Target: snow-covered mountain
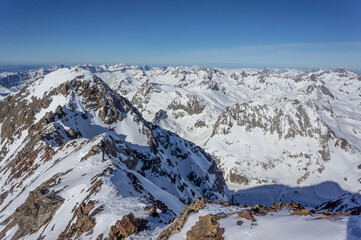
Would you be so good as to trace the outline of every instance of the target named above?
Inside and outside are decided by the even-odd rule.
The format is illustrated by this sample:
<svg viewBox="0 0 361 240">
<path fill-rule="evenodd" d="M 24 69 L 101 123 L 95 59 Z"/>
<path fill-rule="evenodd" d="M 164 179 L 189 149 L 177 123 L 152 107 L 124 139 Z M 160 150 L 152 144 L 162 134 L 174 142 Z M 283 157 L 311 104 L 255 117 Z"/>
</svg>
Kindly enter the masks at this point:
<svg viewBox="0 0 361 240">
<path fill-rule="evenodd" d="M 361 75 L 344 69 L 331 70 L 319 69 L 305 72 L 291 69 L 233 69 L 186 67 L 169 67 L 131 66 L 123 64 L 94 66 L 86 65 L 78 67 L 90 71 L 102 79 L 113 89 L 129 99 L 133 105 L 137 107 L 145 119 L 174 132 L 184 138 L 194 142 L 212 155 L 223 172 L 228 186 L 236 190 L 267 184 L 282 184 L 293 187 L 308 186 L 330 181 L 338 183 L 345 191 L 356 192 L 361 189 L 360 179 L 361 169 Z"/>
<path fill-rule="evenodd" d="M 68 239 L 72 238 L 91 239 L 101 239 L 114 236 L 125 236 L 123 232 L 118 231 L 123 226 L 121 221 L 133 221 L 135 225 L 154 231 L 171 220 L 183 210 L 184 205 L 202 196 L 212 200 L 231 200 L 231 196 L 226 185 L 221 172 L 212 158 L 199 147 L 171 132 L 163 129 L 145 120 L 140 112 L 125 98 L 114 91 L 98 77 L 79 67 L 71 67 L 52 71 L 19 91 L 0 100 L 0 239 L 18 239 L 24 237 L 28 239 Z M 102 161 L 101 140 L 105 140 L 105 161 Z"/>
<path fill-rule="evenodd" d="M 11 93 L 17 92 L 18 91 L 27 85 L 43 77 L 47 74 L 60 68 L 64 68 L 66 66 L 62 65 L 58 65 L 60 66 L 54 66 L 50 67 L 47 69 L 42 68 L 38 68 L 22 72 L 4 72 L 0 73 L 0 98 L 5 96 Z"/>
<path fill-rule="evenodd" d="M 141 112 L 145 118 L 164 128 L 172 131 L 202 147 L 216 159 L 218 165 L 222 170 L 228 186 L 236 190 L 267 184 L 282 184 L 293 187 L 308 186 L 330 181 L 339 184 L 344 190 L 355 193 L 361 190 L 361 75 L 344 69 L 330 70 L 321 69 L 304 72 L 299 70 L 285 69 L 232 69 L 185 67 L 170 67 L 128 66 L 123 64 L 108 66 L 84 66 L 106 81 L 111 88 L 127 97 Z"/>
</svg>

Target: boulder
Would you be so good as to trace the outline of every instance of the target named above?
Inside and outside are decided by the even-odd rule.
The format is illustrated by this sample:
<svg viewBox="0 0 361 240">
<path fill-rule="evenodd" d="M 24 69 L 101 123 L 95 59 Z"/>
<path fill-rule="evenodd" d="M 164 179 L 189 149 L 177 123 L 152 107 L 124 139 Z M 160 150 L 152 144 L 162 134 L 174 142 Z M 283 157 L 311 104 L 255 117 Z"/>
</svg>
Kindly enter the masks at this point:
<svg viewBox="0 0 361 240">
<path fill-rule="evenodd" d="M 242 225 L 243 223 L 244 222 L 240 220 L 235 223 L 238 225 Z"/>
<path fill-rule="evenodd" d="M 311 211 L 308 209 L 300 209 L 302 210 L 297 210 L 292 213 L 291 215 L 300 215 L 304 216 L 308 215 L 312 215 Z"/>
<path fill-rule="evenodd" d="M 253 216 L 252 211 L 249 210 L 249 209 L 246 209 L 242 210 L 239 214 L 238 212 L 238 216 L 252 221 L 256 221 L 256 220 Z"/>
<path fill-rule="evenodd" d="M 219 228 L 219 225 L 218 220 L 227 217 L 224 215 L 219 215 L 207 214 L 209 215 L 199 217 L 199 221 L 187 232 L 187 240 L 223 240 L 222 236 L 224 232 L 224 228 Z"/>
<path fill-rule="evenodd" d="M 117 229 L 119 234 L 125 237 L 127 237 L 135 233 L 143 230 L 147 228 L 146 223 L 146 221 L 142 219 L 136 218 L 133 213 L 129 213 L 128 215 L 123 216 L 123 218 L 122 219 L 117 221 L 115 225 L 116 229 Z"/>
</svg>

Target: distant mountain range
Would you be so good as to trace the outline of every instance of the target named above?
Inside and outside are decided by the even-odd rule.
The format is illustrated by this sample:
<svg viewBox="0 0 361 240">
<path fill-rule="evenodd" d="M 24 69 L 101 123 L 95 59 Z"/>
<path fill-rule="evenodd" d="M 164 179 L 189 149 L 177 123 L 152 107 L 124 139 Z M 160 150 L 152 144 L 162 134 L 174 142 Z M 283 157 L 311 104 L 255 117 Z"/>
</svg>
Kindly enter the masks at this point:
<svg viewBox="0 0 361 240">
<path fill-rule="evenodd" d="M 110 226 L 127 214 L 127 221 L 141 222 L 146 219 L 148 229 L 154 236 L 182 211 L 184 206 L 201 197 L 218 202 L 257 204 L 271 204 L 278 201 L 299 202 L 306 206 L 333 212 L 358 210 L 361 188 L 361 75 L 345 69 L 303 71 L 291 69 L 232 69 L 218 68 L 133 66 L 119 64 L 111 65 L 54 66 L 46 69 L 40 68 L 23 72 L 0 74 L 0 188 L 0 238 L 16 239 L 28 236 L 33 239 L 57 236 L 61 239 L 112 237 L 120 226 Z M 105 140 L 106 147 L 102 149 L 100 140 Z M 106 161 L 101 161 L 103 149 Z"/>
</svg>

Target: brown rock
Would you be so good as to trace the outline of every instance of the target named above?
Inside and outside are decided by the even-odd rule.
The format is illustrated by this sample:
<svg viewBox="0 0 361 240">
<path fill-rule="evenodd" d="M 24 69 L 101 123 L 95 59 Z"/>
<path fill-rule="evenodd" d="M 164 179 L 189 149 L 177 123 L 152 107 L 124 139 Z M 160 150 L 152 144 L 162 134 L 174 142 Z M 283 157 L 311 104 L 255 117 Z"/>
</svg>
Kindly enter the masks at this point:
<svg viewBox="0 0 361 240">
<path fill-rule="evenodd" d="M 85 236 L 91 235 L 96 224 L 96 220 L 94 216 L 98 213 L 103 210 L 103 205 L 96 208 L 94 207 L 95 201 L 91 200 L 84 200 L 72 210 L 73 214 L 73 218 L 69 222 L 67 226 L 63 232 L 59 235 L 58 239 L 68 239 L 79 238 L 82 234 L 87 233 Z"/>
<path fill-rule="evenodd" d="M 282 201 L 278 201 L 280 202 L 273 203 L 271 207 L 274 209 L 278 210 L 284 207 L 283 202 Z"/>
<path fill-rule="evenodd" d="M 118 220 L 115 225 L 116 228 L 122 236 L 127 237 L 139 231 L 141 226 L 140 223 L 141 225 L 140 219 L 136 218 L 133 213 L 130 213 L 130 214 L 123 216 L 123 217 L 120 221 Z"/>
<path fill-rule="evenodd" d="M 79 211 L 80 209 L 81 213 L 86 214 L 84 215 L 88 215 L 93 208 L 94 210 L 94 206 L 92 201 L 88 202 L 86 205 L 84 202 L 80 204 Z"/>
<path fill-rule="evenodd" d="M 87 232 L 94 228 L 96 223 L 95 224 L 95 220 L 90 218 L 86 220 L 83 224 L 82 228 L 83 232 Z"/>
<path fill-rule="evenodd" d="M 151 211 L 153 207 L 153 205 L 148 205 L 144 207 L 144 211 Z"/>
<path fill-rule="evenodd" d="M 0 195 L 0 206 L 2 204 L 4 200 L 8 195 L 8 193 L 10 192 L 6 191 L 1 194 Z"/>
<path fill-rule="evenodd" d="M 302 216 L 308 215 L 312 215 L 312 214 L 309 209 L 302 209 L 300 210 L 295 211 L 290 215 L 304 215 Z"/>
<path fill-rule="evenodd" d="M 238 216 L 252 221 L 256 221 L 256 220 L 253 216 L 252 212 L 250 210 L 246 209 L 242 210 L 239 214 L 238 212 Z"/>
<path fill-rule="evenodd" d="M 301 205 L 302 204 L 296 203 L 287 203 L 285 206 L 290 208 L 294 211 L 304 209 Z"/>
<path fill-rule="evenodd" d="M 222 234 L 223 236 L 224 230 L 223 228 L 219 228 L 219 225 L 218 220 L 227 216 L 223 215 L 219 215 L 208 214 L 208 215 L 199 217 L 199 221 L 187 232 L 187 240 L 215 240 L 215 239 L 219 240 L 223 239 Z"/>
<path fill-rule="evenodd" d="M 240 220 L 235 223 L 238 225 L 242 225 L 243 223 L 244 222 Z"/>
<path fill-rule="evenodd" d="M 155 217 L 159 217 L 159 215 L 157 211 L 157 209 L 154 205 L 151 209 L 149 214 L 148 217 L 152 217 L 150 216 Z"/>
<path fill-rule="evenodd" d="M 157 240 L 166 240 L 172 235 L 176 233 L 179 233 L 184 225 L 188 219 L 188 218 L 192 212 L 205 208 L 207 201 L 204 197 L 199 199 L 195 200 L 192 204 L 188 205 L 184 208 L 183 212 L 173 224 L 162 232 L 158 237 Z"/>
</svg>

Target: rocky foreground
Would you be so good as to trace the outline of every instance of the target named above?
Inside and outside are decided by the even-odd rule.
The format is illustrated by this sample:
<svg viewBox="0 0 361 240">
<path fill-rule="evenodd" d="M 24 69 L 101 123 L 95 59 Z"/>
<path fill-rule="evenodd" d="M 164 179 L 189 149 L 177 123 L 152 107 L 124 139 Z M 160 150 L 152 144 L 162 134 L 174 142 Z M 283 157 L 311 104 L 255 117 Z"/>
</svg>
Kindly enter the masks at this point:
<svg viewBox="0 0 361 240">
<path fill-rule="evenodd" d="M 145 235 L 141 231 L 147 232 L 147 221 L 135 218 L 133 214 L 126 215 L 112 227 L 108 237 L 103 239 L 124 239 L 128 237 L 131 239 L 144 239 L 144 236 L 148 236 L 148 239 L 166 240 L 170 239 L 205 240 L 240 239 L 242 235 L 246 239 L 264 239 L 260 236 L 267 236 L 268 239 L 291 239 L 290 233 L 292 233 L 292 239 L 345 239 L 347 234 L 347 239 L 358 239 L 361 227 L 354 223 L 361 223 L 361 211 L 335 212 L 323 211 L 321 212 L 314 209 L 307 209 L 303 207 L 298 203 L 286 203 L 278 202 L 269 207 L 264 205 L 247 206 L 240 204 L 233 204 L 227 201 L 217 202 L 209 202 L 205 198 L 201 198 L 186 206 L 178 218 L 174 218 L 164 230 L 160 234 L 150 235 Z M 154 208 L 150 208 L 149 216 L 160 218 Z M 307 231 L 302 230 L 305 225 L 312 225 L 317 229 L 311 228 Z M 277 225 L 282 223 L 287 223 L 284 225 Z"/>
<path fill-rule="evenodd" d="M 203 239 L 221 240 L 226 239 L 241 239 L 237 233 L 248 233 L 242 239 L 253 239 L 252 237 L 259 239 L 256 235 L 268 234 L 268 239 L 276 239 L 277 235 L 285 234 L 283 239 L 291 239 L 283 228 L 289 228 L 293 229 L 293 224 L 299 224 L 299 221 L 306 221 L 311 224 L 320 225 L 318 232 L 305 232 L 299 231 L 293 233 L 292 239 L 296 239 L 300 238 L 305 239 L 309 236 L 314 237 L 313 239 L 344 239 L 346 236 L 339 238 L 340 234 L 334 235 L 334 231 L 329 228 L 333 227 L 341 231 L 344 225 L 351 220 L 355 220 L 361 222 L 361 210 L 342 212 L 317 211 L 314 209 L 307 209 L 303 207 L 298 203 L 286 203 L 278 202 L 269 207 L 264 205 L 246 206 L 242 204 L 232 204 L 226 201 L 220 202 L 208 202 L 206 199 L 202 198 L 185 207 L 183 213 L 166 229 L 157 237 L 157 240 L 178 239 L 196 240 Z M 275 228 L 279 230 L 277 234 L 269 233 L 263 233 L 269 226 L 269 222 L 274 221 L 276 225 L 280 218 L 287 219 L 293 222 L 288 222 L 287 226 L 275 226 Z M 348 239 L 357 239 L 359 236 L 360 227 L 349 227 Z M 301 231 L 302 224 L 296 228 Z M 233 229 L 236 225 L 239 229 Z M 322 221 L 320 222 L 313 222 L 311 221 Z"/>
</svg>

